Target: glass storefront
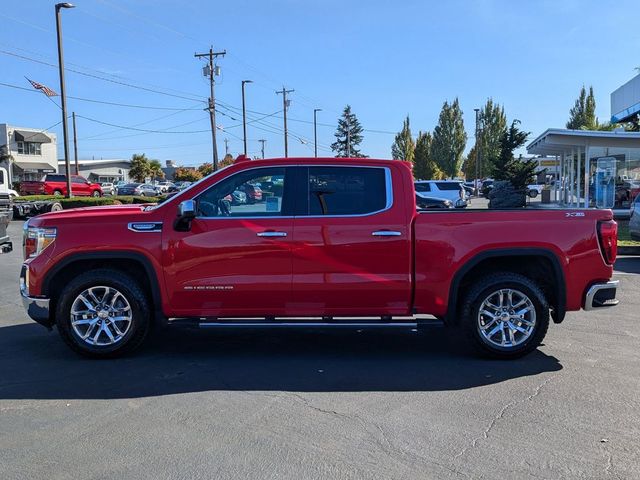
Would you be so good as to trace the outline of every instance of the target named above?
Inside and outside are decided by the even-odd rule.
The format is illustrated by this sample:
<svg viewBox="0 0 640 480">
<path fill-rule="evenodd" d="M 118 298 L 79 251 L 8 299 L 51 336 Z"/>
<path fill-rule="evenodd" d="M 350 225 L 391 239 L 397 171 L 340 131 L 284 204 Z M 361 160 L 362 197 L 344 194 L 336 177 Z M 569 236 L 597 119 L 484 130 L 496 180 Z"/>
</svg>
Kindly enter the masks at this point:
<svg viewBox="0 0 640 480">
<path fill-rule="evenodd" d="M 640 148 L 590 147 L 589 152 L 589 206 L 603 208 L 629 208 L 630 204 L 640 192 Z"/>
</svg>

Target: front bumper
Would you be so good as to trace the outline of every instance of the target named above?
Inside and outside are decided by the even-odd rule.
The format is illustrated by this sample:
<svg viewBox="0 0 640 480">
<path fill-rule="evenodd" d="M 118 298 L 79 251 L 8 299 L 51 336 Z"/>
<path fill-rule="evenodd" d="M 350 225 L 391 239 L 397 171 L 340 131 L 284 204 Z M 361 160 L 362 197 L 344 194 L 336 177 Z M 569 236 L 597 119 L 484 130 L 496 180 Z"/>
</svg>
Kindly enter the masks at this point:
<svg viewBox="0 0 640 480">
<path fill-rule="evenodd" d="M 620 281 L 615 280 L 604 283 L 593 284 L 586 293 L 584 308 L 586 310 L 592 310 L 598 308 L 616 306 L 619 302 L 616 298 L 616 291 Z"/>
<path fill-rule="evenodd" d="M 53 324 L 50 314 L 50 299 L 43 297 L 33 297 L 28 295 L 28 281 L 27 277 L 28 267 L 23 264 L 20 275 L 20 292 L 25 310 L 30 318 L 40 324 L 50 329 Z"/>
</svg>

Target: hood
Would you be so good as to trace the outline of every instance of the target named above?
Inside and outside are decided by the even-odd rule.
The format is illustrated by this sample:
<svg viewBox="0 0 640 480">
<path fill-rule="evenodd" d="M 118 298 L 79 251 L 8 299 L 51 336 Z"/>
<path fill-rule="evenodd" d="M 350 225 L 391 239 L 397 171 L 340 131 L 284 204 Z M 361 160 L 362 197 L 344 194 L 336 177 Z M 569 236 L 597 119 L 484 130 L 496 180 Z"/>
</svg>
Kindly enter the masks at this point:
<svg viewBox="0 0 640 480">
<path fill-rule="evenodd" d="M 146 213 L 144 210 L 148 205 L 136 204 L 130 205 L 121 205 L 97 206 L 77 208 L 48 213 L 34 217 L 30 221 L 30 225 L 36 225 L 42 222 L 52 223 L 61 220 L 65 220 L 93 218 L 97 221 L 108 217 L 125 216 L 134 216 Z"/>
</svg>

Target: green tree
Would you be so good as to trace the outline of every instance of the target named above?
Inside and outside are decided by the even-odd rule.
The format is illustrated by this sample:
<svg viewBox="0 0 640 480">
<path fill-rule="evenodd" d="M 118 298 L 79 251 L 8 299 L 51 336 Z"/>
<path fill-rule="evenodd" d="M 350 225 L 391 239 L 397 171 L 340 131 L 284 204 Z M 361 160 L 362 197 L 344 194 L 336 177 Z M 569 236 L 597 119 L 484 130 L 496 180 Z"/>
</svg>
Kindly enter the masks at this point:
<svg viewBox="0 0 640 480">
<path fill-rule="evenodd" d="M 163 172 L 161 164 L 159 160 L 150 160 L 149 163 L 149 176 L 154 179 L 160 178 L 164 178 L 165 176 L 164 172 Z"/>
<path fill-rule="evenodd" d="M 223 159 L 219 162 L 219 168 L 222 168 L 226 166 L 232 165 L 234 162 L 234 157 L 229 153 L 227 153 Z"/>
<path fill-rule="evenodd" d="M 205 163 L 201 165 L 197 168 L 198 171 L 203 177 L 208 175 L 212 173 L 213 171 L 213 163 L 208 162 L 210 163 Z"/>
<path fill-rule="evenodd" d="M 599 127 L 599 123 L 595 114 L 596 104 L 592 86 L 589 87 L 589 91 L 588 95 L 583 84 L 578 97 L 575 101 L 574 106 L 570 110 L 570 116 L 569 120 L 566 124 L 566 129 L 575 129 L 573 130 L 584 129 L 597 130 Z"/>
<path fill-rule="evenodd" d="M 413 165 L 415 152 L 415 143 L 412 137 L 411 133 L 409 116 L 408 115 L 403 123 L 403 129 L 395 136 L 395 140 L 391 148 L 392 159 L 401 160 L 409 162 Z"/>
<path fill-rule="evenodd" d="M 363 129 L 354 113 L 352 113 L 350 105 L 347 105 L 344 109 L 341 117 L 338 121 L 338 126 L 334 135 L 337 139 L 331 146 L 332 151 L 334 152 L 336 157 L 367 158 L 357 147 L 360 145 L 363 139 L 362 133 Z"/>
<path fill-rule="evenodd" d="M 451 105 L 445 101 L 439 116 L 438 124 L 434 130 L 432 142 L 431 154 L 439 169 L 449 178 L 453 178 L 459 174 L 463 153 L 466 145 L 467 137 L 464 127 L 462 112 L 460 109 L 457 97 Z"/>
<path fill-rule="evenodd" d="M 530 133 L 519 129 L 520 121 L 514 119 L 509 128 L 504 131 L 501 140 L 501 153 L 493 168 L 492 175 L 496 181 L 504 180 L 509 181 L 516 190 L 524 190 L 531 181 L 538 164 L 536 160 L 528 160 L 516 159 L 513 152 L 524 145 Z"/>
<path fill-rule="evenodd" d="M 430 132 L 424 132 L 419 131 L 416 141 L 414 161 L 414 178 L 421 180 L 438 179 L 442 178 L 442 173 L 438 168 L 431 155 L 432 141 L 432 136 Z"/>
<path fill-rule="evenodd" d="M 150 163 L 144 153 L 142 154 L 133 154 L 131 160 L 130 165 L 129 176 L 135 180 L 140 183 L 144 183 L 147 177 L 151 176 L 151 170 Z"/>
<path fill-rule="evenodd" d="M 200 180 L 202 177 L 201 173 L 196 169 L 183 167 L 177 167 L 174 173 L 174 181 L 189 181 L 194 182 Z"/>
<path fill-rule="evenodd" d="M 499 156 L 501 151 L 500 142 L 502 136 L 507 127 L 507 121 L 503 106 L 494 102 L 492 98 L 489 98 L 481 109 L 478 116 L 479 136 L 477 143 L 479 147 L 480 163 L 478 174 L 480 178 L 485 178 L 492 170 L 493 163 Z M 475 153 L 473 159 L 473 172 L 466 178 L 475 178 Z"/>
<path fill-rule="evenodd" d="M 476 146 L 474 145 L 468 153 L 464 161 L 462 168 L 464 174 L 466 179 L 474 179 L 476 175 L 475 167 L 476 163 Z"/>
</svg>

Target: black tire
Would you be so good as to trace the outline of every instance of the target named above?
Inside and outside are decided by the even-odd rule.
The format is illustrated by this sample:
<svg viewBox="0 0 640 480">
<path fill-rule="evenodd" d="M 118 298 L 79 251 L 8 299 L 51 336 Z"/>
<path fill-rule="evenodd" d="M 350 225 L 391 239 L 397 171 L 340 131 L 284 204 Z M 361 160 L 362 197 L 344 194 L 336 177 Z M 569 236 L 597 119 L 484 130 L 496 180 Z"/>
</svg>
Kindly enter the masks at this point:
<svg viewBox="0 0 640 480">
<path fill-rule="evenodd" d="M 100 197 L 102 196 L 99 190 L 94 190 L 92 194 L 93 197 Z"/>
<path fill-rule="evenodd" d="M 536 198 L 538 195 L 538 191 L 534 189 L 532 189 L 528 191 L 528 196 L 531 198 Z"/>
<path fill-rule="evenodd" d="M 44 209 L 48 212 L 54 212 L 63 210 L 61 203 L 55 201 L 48 204 L 46 209 Z"/>
<path fill-rule="evenodd" d="M 549 311 L 550 307 L 543 291 L 534 281 L 522 275 L 509 272 L 497 272 L 481 278 L 469 289 L 464 298 L 461 309 L 462 315 L 461 326 L 470 342 L 480 353 L 491 358 L 508 359 L 519 358 L 533 351 L 540 345 L 548 330 L 550 315 Z M 479 312 L 482 303 L 493 293 L 503 289 L 512 289 L 522 293 L 530 300 L 535 312 L 535 324 L 528 338 L 514 346 L 499 346 L 492 343 L 483 336 L 480 331 Z"/>
<path fill-rule="evenodd" d="M 136 280 L 121 271 L 109 269 L 97 269 L 83 273 L 71 281 L 61 292 L 55 313 L 58 330 L 62 338 L 72 350 L 84 356 L 92 358 L 114 358 L 130 353 L 139 348 L 149 333 L 151 326 L 150 301 Z M 119 291 L 130 305 L 132 316 L 131 323 L 128 330 L 117 343 L 109 345 L 91 345 L 83 340 L 71 325 L 71 308 L 78 295 L 88 288 L 99 286 L 111 287 Z"/>
</svg>

